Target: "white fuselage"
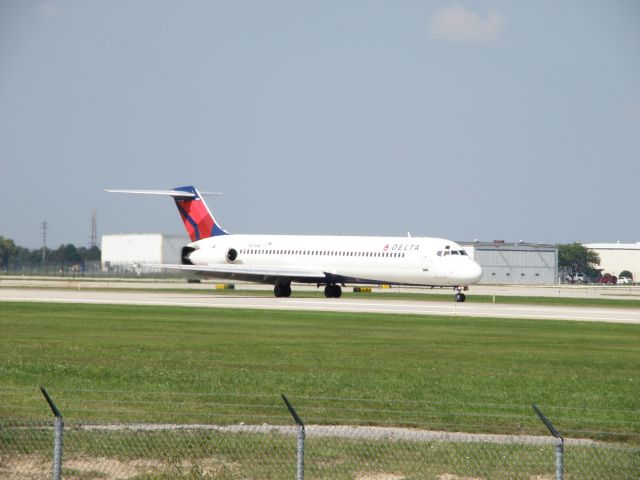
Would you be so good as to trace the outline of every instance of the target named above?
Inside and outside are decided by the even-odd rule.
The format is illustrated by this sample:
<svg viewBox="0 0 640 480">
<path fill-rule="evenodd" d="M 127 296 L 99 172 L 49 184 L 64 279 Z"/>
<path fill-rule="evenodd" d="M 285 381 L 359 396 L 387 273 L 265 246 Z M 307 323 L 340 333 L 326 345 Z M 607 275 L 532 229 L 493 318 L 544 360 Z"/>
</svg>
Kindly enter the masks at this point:
<svg viewBox="0 0 640 480">
<path fill-rule="evenodd" d="M 188 245 L 194 249 L 188 256 L 188 261 L 195 266 L 209 266 L 236 265 L 241 268 L 285 269 L 289 272 L 299 270 L 308 274 L 303 278 L 290 274 L 292 281 L 315 283 L 318 279 L 312 278 L 307 272 L 322 272 L 339 283 L 379 283 L 432 286 L 465 286 L 478 282 L 482 273 L 480 266 L 456 243 L 445 239 L 421 237 L 379 237 L 323 236 L 247 235 L 232 234 L 216 236 L 194 242 Z M 265 276 L 264 282 L 270 282 Z"/>
</svg>

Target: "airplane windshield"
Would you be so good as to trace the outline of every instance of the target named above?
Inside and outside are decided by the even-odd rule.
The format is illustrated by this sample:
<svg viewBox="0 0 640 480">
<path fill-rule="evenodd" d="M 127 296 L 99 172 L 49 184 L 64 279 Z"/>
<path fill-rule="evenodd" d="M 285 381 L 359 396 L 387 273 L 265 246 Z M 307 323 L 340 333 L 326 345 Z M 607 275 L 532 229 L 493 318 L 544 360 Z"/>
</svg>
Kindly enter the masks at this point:
<svg viewBox="0 0 640 480">
<path fill-rule="evenodd" d="M 467 252 L 464 250 L 452 250 L 446 249 L 448 250 L 441 251 L 443 250 L 437 251 L 437 256 L 459 255 L 464 256 L 468 256 Z"/>
</svg>

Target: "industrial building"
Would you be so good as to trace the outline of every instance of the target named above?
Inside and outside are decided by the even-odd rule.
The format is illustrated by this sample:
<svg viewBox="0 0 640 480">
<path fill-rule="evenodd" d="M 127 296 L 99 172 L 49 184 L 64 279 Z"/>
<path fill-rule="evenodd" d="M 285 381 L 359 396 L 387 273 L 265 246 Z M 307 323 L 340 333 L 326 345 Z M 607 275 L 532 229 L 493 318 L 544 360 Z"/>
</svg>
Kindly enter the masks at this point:
<svg viewBox="0 0 640 480">
<path fill-rule="evenodd" d="M 640 277 L 640 242 L 634 243 L 618 243 L 598 243 L 584 244 L 584 246 L 596 252 L 600 257 L 600 264 L 598 268 L 602 269 L 602 274 L 608 274 L 618 277 L 622 271 L 628 270 L 633 275 L 632 279 L 637 282 Z"/>
<path fill-rule="evenodd" d="M 140 264 L 175 264 L 181 262 L 181 248 L 191 240 L 185 235 L 168 235 L 157 233 L 140 233 L 138 234 L 114 234 L 102 236 L 101 251 L 101 258 L 102 270 L 106 272 L 123 273 L 138 273 Z M 145 273 L 152 272 L 161 272 L 163 269 L 153 269 L 145 268 Z"/>
<path fill-rule="evenodd" d="M 517 242 L 519 243 L 507 243 L 503 241 L 495 241 L 493 242 L 460 242 L 467 252 L 483 268 L 483 274 L 479 282 L 481 284 L 551 284 L 558 283 L 558 249 L 557 245 Z"/>
</svg>

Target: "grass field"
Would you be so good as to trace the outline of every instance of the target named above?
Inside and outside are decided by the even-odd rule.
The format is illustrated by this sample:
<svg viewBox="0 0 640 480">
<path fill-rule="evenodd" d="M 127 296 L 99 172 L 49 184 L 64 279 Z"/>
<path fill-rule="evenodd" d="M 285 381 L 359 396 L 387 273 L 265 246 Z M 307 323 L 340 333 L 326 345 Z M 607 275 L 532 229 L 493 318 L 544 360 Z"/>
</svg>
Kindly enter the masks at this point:
<svg viewBox="0 0 640 480">
<path fill-rule="evenodd" d="M 67 418 L 95 419 L 173 421 L 204 422 L 223 417 L 229 421 L 288 421 L 278 395 L 286 392 L 307 422 L 403 425 L 462 431 L 544 432 L 528 407 L 535 401 L 567 436 L 584 436 L 640 443 L 640 326 L 632 325 L 530 320 L 479 319 L 445 317 L 120 306 L 1 303 L 0 308 L 0 417 L 48 415 L 48 410 L 36 388 L 45 384 Z"/>
</svg>

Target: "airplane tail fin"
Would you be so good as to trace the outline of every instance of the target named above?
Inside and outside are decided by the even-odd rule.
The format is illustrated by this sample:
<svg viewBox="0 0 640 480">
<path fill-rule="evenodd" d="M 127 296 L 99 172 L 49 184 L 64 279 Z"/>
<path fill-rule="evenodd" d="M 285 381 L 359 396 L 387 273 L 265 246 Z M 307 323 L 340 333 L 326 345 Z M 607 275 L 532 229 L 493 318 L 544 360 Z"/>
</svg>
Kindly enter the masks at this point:
<svg viewBox="0 0 640 480">
<path fill-rule="evenodd" d="M 201 195 L 195 187 L 191 186 L 173 188 L 174 192 L 184 192 L 189 194 L 187 197 L 179 194 L 172 195 L 191 240 L 194 241 L 214 236 L 223 235 L 228 233 L 218 225 Z"/>
<path fill-rule="evenodd" d="M 218 225 L 202 197 L 202 195 L 194 186 L 184 186 L 182 187 L 177 187 L 171 190 L 118 190 L 108 189 L 105 191 L 116 193 L 128 193 L 141 194 L 164 195 L 172 196 L 175 202 L 191 241 L 195 241 L 214 236 L 229 234 Z"/>
</svg>

